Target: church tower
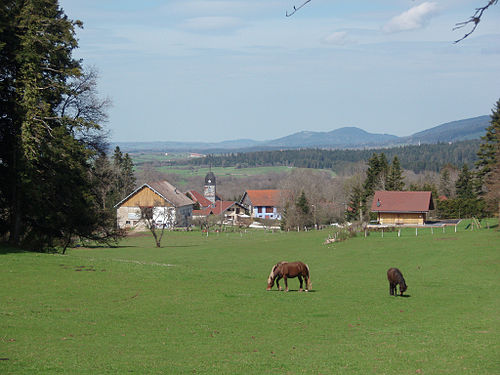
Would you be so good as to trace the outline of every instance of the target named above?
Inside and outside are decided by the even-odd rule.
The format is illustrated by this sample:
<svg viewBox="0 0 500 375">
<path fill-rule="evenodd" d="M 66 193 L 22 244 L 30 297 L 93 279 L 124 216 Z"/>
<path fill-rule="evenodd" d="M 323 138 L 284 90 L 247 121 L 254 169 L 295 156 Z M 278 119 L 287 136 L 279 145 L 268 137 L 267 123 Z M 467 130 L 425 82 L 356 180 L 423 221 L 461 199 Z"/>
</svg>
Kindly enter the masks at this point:
<svg viewBox="0 0 500 375">
<path fill-rule="evenodd" d="M 216 199 L 216 181 L 214 173 L 210 171 L 206 176 L 205 179 L 204 192 L 204 196 L 213 203 L 215 203 Z"/>
</svg>

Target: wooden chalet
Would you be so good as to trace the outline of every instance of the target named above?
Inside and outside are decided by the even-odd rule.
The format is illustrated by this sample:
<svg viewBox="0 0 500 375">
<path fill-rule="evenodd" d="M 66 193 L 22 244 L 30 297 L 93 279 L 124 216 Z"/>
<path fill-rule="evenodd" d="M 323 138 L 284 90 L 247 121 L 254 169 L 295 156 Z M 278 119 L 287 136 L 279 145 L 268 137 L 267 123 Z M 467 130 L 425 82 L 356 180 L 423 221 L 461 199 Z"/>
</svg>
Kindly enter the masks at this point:
<svg viewBox="0 0 500 375">
<path fill-rule="evenodd" d="M 177 226 L 182 227 L 188 226 L 192 215 L 193 207 L 194 202 L 172 185 L 166 181 L 158 181 L 140 186 L 115 206 L 117 210 L 117 225 L 121 228 L 140 227 L 145 225 L 141 221 L 141 207 L 153 207 L 155 222 L 159 225 L 165 225 L 169 227 Z"/>
<path fill-rule="evenodd" d="M 434 210 L 434 202 L 430 191 L 376 191 L 371 206 L 371 211 L 377 213 L 378 217 L 378 222 L 383 225 L 423 225 L 427 219 L 430 210 Z"/>
</svg>

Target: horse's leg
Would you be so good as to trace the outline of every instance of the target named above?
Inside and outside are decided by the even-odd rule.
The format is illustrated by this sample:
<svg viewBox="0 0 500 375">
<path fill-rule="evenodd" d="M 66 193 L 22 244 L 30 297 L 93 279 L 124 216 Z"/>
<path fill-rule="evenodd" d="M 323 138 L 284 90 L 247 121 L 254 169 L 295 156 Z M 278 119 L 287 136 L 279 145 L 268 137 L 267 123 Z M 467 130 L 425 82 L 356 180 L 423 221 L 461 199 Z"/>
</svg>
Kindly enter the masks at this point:
<svg viewBox="0 0 500 375">
<path fill-rule="evenodd" d="M 393 283 L 389 283 L 390 295 L 394 295 L 394 285 Z"/>
<path fill-rule="evenodd" d="M 305 283 L 305 291 L 308 292 L 309 278 L 310 277 L 306 276 L 304 277 Z"/>
<path fill-rule="evenodd" d="M 288 292 L 289 290 L 288 288 L 287 277 L 285 274 L 283 277 L 285 285 L 285 291 Z"/>
<path fill-rule="evenodd" d="M 278 276 L 276 280 L 276 284 L 279 291 L 283 290 L 282 289 L 280 285 L 279 286 L 279 281 L 281 278 L 281 276 Z"/>
<path fill-rule="evenodd" d="M 302 275 L 298 275 L 298 277 L 300 284 L 299 292 L 301 292 L 303 289 L 302 290 L 303 286 L 303 280 L 301 276 Z"/>
</svg>

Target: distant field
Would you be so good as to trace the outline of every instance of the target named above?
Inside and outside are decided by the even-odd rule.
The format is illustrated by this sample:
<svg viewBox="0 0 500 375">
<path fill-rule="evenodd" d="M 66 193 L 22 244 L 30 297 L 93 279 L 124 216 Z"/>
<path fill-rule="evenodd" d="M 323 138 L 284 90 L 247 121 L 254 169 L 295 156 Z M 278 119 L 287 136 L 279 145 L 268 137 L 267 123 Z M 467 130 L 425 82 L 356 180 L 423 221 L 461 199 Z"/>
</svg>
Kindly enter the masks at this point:
<svg viewBox="0 0 500 375">
<path fill-rule="evenodd" d="M 211 170 L 217 176 L 247 177 L 270 174 L 271 173 L 287 173 L 297 168 L 282 166 L 258 167 L 241 168 L 233 167 L 214 167 L 210 168 L 206 167 L 193 166 L 186 163 L 185 165 L 165 166 L 156 166 L 155 169 L 160 172 L 179 175 L 182 177 L 203 177 Z M 166 155 L 163 153 L 137 153 L 131 155 L 133 161 L 137 168 L 142 168 L 143 163 L 149 163 L 171 161 L 181 162 L 188 159 L 188 153 L 170 153 Z M 321 171 L 329 173 L 334 177 L 336 172 L 329 170 L 321 169 Z"/>
<path fill-rule="evenodd" d="M 294 168 L 286 167 L 264 167 L 246 168 L 224 167 L 203 168 L 191 167 L 184 168 L 168 167 L 161 167 L 157 169 L 162 172 L 181 175 L 182 176 L 205 176 L 210 170 L 217 176 L 247 177 L 252 176 L 269 174 L 270 173 L 280 173 L 289 172 Z"/>
<path fill-rule="evenodd" d="M 188 153 L 167 153 L 159 152 L 151 153 L 141 152 L 139 153 L 131 153 L 130 156 L 135 164 L 137 165 L 145 163 L 163 161 L 168 161 L 177 160 L 188 159 L 189 155 Z"/>
<path fill-rule="evenodd" d="M 0 374 L 317 374 L 500 374 L 500 261 L 499 232 L 495 229 L 465 231 L 466 221 L 457 230 L 420 230 L 417 237 L 414 229 L 403 230 L 401 237 L 395 232 L 373 233 L 366 238 L 360 236 L 338 244 L 322 245 L 329 231 L 291 233 L 254 231 L 202 235 L 199 231 L 167 233 L 162 249 L 155 248 L 151 236 L 144 234 L 127 238 L 116 248 L 70 249 L 67 256 L 21 252 L 0 246 Z M 302 260 L 310 265 L 313 287 L 311 293 L 297 293 L 298 280 L 290 279 L 291 292 L 265 291 L 266 279 L 273 264 L 281 260 Z M 406 298 L 390 297 L 385 272 L 391 266 L 400 267 L 409 285 Z"/>
</svg>

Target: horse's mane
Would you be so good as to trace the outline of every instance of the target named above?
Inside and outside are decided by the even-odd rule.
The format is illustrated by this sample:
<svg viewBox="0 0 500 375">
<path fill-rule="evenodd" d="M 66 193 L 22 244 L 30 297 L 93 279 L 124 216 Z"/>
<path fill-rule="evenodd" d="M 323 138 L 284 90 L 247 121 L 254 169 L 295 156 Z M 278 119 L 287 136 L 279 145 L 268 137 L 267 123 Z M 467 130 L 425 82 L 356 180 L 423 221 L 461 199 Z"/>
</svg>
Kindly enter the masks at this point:
<svg viewBox="0 0 500 375">
<path fill-rule="evenodd" d="M 269 276 L 269 280 L 274 280 L 277 274 L 278 269 L 284 264 L 289 263 L 286 261 L 282 261 L 273 266 L 273 267 Z"/>
</svg>

